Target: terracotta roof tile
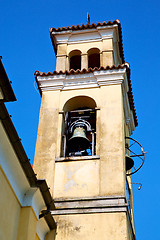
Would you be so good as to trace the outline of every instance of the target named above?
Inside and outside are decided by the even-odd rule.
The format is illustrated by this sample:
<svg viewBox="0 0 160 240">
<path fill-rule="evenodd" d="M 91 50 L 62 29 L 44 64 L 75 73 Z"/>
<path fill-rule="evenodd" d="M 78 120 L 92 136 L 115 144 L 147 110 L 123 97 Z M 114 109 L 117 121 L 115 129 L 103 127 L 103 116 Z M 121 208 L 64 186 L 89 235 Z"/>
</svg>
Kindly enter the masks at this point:
<svg viewBox="0 0 160 240">
<path fill-rule="evenodd" d="M 120 24 L 120 21 L 119 20 L 115 20 L 112 22 L 110 21 L 106 22 L 104 21 L 103 23 L 99 22 L 96 24 L 95 23 L 89 24 L 83 25 L 85 24 L 79 25 L 72 25 L 70 28 L 69 26 L 60 28 L 61 27 L 55 28 L 50 28 L 50 32 L 58 32 L 63 31 L 74 30 L 72 31 L 77 30 L 90 29 L 99 27 L 100 26 L 107 26 L 116 24 Z"/>
<path fill-rule="evenodd" d="M 125 63 L 123 47 L 122 36 L 122 30 L 120 21 L 118 19 L 111 22 L 112 21 L 105 22 L 105 21 L 101 23 L 102 22 L 98 22 L 96 25 L 95 23 L 89 24 L 83 25 L 85 24 L 79 25 L 72 25 L 70 28 L 69 26 L 60 28 L 61 27 L 55 28 L 50 28 L 50 34 L 55 51 L 56 53 L 56 47 L 54 41 L 52 37 L 52 33 L 55 32 L 53 33 L 59 32 L 72 30 L 73 31 L 89 29 L 93 29 L 99 27 L 108 26 L 112 26 L 116 24 L 118 25 L 119 41 L 119 46 L 120 54 L 122 61 L 122 63 Z"/>
<path fill-rule="evenodd" d="M 134 120 L 135 122 L 135 126 L 138 126 L 138 122 L 136 113 L 134 101 L 133 97 L 132 84 L 131 86 L 130 71 L 129 65 L 130 64 L 126 63 L 121 65 L 115 66 L 116 65 L 103 67 L 97 68 L 98 67 L 93 68 L 78 70 L 80 69 L 74 70 L 72 69 L 68 71 L 58 71 L 60 72 L 55 71 L 46 73 L 38 71 L 37 70 L 34 74 L 37 82 L 37 77 L 40 76 L 47 76 L 62 75 L 67 75 L 80 74 L 91 73 L 95 71 L 106 70 L 121 69 L 126 68 L 128 81 L 128 85 L 129 89 L 128 96 L 131 110 L 133 111 Z M 38 85 L 38 82 L 37 83 Z"/>
</svg>

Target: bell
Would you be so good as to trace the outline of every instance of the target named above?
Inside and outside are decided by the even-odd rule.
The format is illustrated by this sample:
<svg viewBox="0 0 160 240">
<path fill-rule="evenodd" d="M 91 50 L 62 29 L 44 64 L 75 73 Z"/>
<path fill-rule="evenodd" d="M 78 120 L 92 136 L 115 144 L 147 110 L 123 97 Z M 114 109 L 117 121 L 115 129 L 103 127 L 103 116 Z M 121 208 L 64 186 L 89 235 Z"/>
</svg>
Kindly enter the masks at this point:
<svg viewBox="0 0 160 240">
<path fill-rule="evenodd" d="M 85 128 L 79 126 L 74 129 L 72 137 L 69 140 L 69 142 L 70 148 L 76 150 L 74 151 L 79 151 L 84 150 L 88 148 L 90 143 L 88 138 L 86 137 L 86 133 Z"/>
<path fill-rule="evenodd" d="M 126 171 L 130 170 L 134 165 L 134 162 L 132 158 L 126 153 L 125 155 L 126 165 Z"/>
</svg>

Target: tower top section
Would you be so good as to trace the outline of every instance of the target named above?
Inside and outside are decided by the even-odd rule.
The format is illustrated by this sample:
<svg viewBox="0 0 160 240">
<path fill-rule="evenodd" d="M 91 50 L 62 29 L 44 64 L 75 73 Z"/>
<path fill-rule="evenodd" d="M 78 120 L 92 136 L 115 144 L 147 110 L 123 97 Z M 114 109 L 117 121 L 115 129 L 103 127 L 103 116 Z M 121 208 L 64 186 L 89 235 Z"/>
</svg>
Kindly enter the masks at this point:
<svg viewBox="0 0 160 240">
<path fill-rule="evenodd" d="M 56 70 L 61 71 L 75 69 L 73 70 L 81 69 L 79 70 L 97 67 L 103 67 L 122 64 L 125 63 L 124 56 L 122 38 L 122 34 L 121 25 L 119 20 L 116 20 L 112 22 L 111 21 L 100 23 L 99 21 L 96 25 L 95 23 L 83 25 L 71 26 L 72 27 L 52 28 L 50 30 L 50 34 L 53 45 L 57 59 L 57 63 Z M 72 63 L 76 61 L 76 64 Z"/>
<path fill-rule="evenodd" d="M 123 92 L 124 98 L 125 96 L 124 106 L 126 113 L 126 123 L 131 122 L 132 127 L 130 127 L 130 134 L 138 124 L 134 102 L 130 76 L 130 68 L 128 63 L 125 63 L 123 49 L 121 25 L 119 20 L 104 22 L 103 23 L 80 25 L 68 27 L 56 28 L 50 28 L 50 34 L 56 56 L 56 71 L 46 73 L 38 71 L 35 72 L 35 77 L 41 94 L 47 91 L 65 91 L 80 90 L 97 88 L 97 90 L 109 85 L 122 85 Z"/>
</svg>

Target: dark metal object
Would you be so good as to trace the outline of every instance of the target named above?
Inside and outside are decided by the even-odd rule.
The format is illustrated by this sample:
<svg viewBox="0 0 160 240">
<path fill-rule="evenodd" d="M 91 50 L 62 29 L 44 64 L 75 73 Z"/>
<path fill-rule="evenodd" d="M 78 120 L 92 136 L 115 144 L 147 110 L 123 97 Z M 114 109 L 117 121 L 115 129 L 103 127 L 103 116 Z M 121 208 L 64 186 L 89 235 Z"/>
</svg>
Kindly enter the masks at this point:
<svg viewBox="0 0 160 240">
<path fill-rule="evenodd" d="M 76 113 L 87 112 L 91 112 L 89 111 L 94 112 L 101 109 L 99 108 L 95 108 L 93 109 L 83 109 L 73 110 L 69 112 L 71 113 Z M 64 111 L 60 111 L 59 114 L 64 114 L 69 113 L 67 112 L 65 113 Z"/>
<path fill-rule="evenodd" d="M 72 137 L 69 139 L 69 144 L 76 145 L 76 146 L 79 145 L 84 146 L 82 147 L 88 146 L 89 142 L 89 140 L 86 136 L 86 130 L 82 127 L 76 127 L 74 130 Z"/>
<path fill-rule="evenodd" d="M 138 162 L 137 161 L 137 159 L 141 160 L 141 162 L 139 166 L 137 167 L 136 168 L 135 163 L 130 169 L 134 166 L 134 170 L 132 172 L 126 173 L 127 176 L 131 175 L 135 173 L 143 166 L 145 158 L 145 153 L 147 152 L 144 152 L 144 150 L 142 146 L 139 142 L 134 139 L 130 137 L 125 137 L 126 141 L 128 139 L 130 142 L 130 147 L 127 143 L 125 147 L 126 149 L 130 154 L 130 157 L 127 153 L 128 157 L 126 160 L 130 159 L 131 161 L 131 158 L 134 163 Z M 136 154 L 134 148 L 133 150 L 134 146 L 133 148 L 134 145 L 140 149 L 140 153 Z M 132 158 L 134 158 L 134 162 L 133 160 Z M 127 172 L 127 167 L 126 170 Z"/>
<path fill-rule="evenodd" d="M 90 26 L 90 16 L 88 12 L 87 15 L 87 22 Z"/>
<path fill-rule="evenodd" d="M 139 183 L 132 182 L 132 184 L 135 184 L 139 185 L 138 190 L 140 190 L 142 186 L 142 185 L 143 184 Z"/>
<path fill-rule="evenodd" d="M 126 171 L 130 170 L 134 165 L 134 162 L 132 158 L 127 154 L 125 155 L 126 163 Z"/>
<path fill-rule="evenodd" d="M 82 108 L 74 110 L 67 112 L 61 112 L 59 113 L 63 113 L 64 121 L 64 133 L 62 137 L 62 156 L 64 157 L 79 156 L 91 156 L 95 155 L 96 145 L 96 111 L 100 109 L 99 108 L 91 109 L 85 108 Z"/>
<path fill-rule="evenodd" d="M 93 130 L 92 133 L 92 157 L 94 154 L 94 149 L 95 145 L 94 147 L 95 139 L 95 134 Z"/>
<path fill-rule="evenodd" d="M 43 218 L 44 217 L 46 221 L 47 222 L 50 229 L 51 230 L 58 228 L 57 227 L 56 222 L 54 220 L 54 218 L 53 218 L 49 208 L 46 210 L 42 210 L 40 216 L 39 214 L 39 219 Z"/>
<path fill-rule="evenodd" d="M 82 153 L 82 151 L 87 149 L 89 146 L 90 142 L 88 138 L 86 136 L 86 131 L 91 131 L 91 127 L 89 123 L 87 121 L 80 119 L 71 124 L 69 130 L 71 134 L 72 132 L 72 137 L 68 140 L 69 146 L 71 151 L 75 151 L 77 154 L 74 155 L 79 155 L 78 152 L 80 152 Z M 84 154 L 80 154 L 82 155 Z"/>
</svg>

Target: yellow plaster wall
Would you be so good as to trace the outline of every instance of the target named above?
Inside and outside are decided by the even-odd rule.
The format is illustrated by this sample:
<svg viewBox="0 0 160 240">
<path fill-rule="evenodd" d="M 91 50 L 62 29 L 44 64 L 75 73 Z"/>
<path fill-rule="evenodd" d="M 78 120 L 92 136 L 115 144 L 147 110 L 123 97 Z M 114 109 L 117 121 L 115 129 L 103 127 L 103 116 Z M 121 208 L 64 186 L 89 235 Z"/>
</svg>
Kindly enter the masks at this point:
<svg viewBox="0 0 160 240">
<path fill-rule="evenodd" d="M 59 44 L 57 47 L 57 55 L 66 55 L 67 53 L 67 44 Z"/>
<path fill-rule="evenodd" d="M 37 219 L 31 207 L 21 207 L 20 204 L 17 199 L 14 192 L 9 183 L 3 171 L 0 166 L 0 188 L 1 192 L 0 203 L 0 211 L 1 215 L 0 220 L 0 239 L 3 240 L 30 240 L 35 239 L 35 236 Z"/>
<path fill-rule="evenodd" d="M 36 235 L 35 240 L 40 240 L 40 239 L 36 233 Z"/>
<path fill-rule="evenodd" d="M 34 169 L 37 174 L 37 178 L 42 178 L 46 179 L 47 182 L 51 189 L 51 192 L 53 192 L 54 169 L 57 145 L 57 136 L 58 128 L 57 123 L 59 119 L 59 107 L 60 95 L 60 91 L 55 91 L 53 95 L 49 93 L 44 93 L 42 97 L 41 108 L 39 120 L 39 125 L 37 139 L 35 155 L 35 160 L 33 166 Z"/>
<path fill-rule="evenodd" d="M 19 221 L 18 235 L 17 240 L 35 240 L 36 236 L 36 229 L 37 219 L 33 210 L 32 207 L 22 207 L 21 209 Z"/>
<path fill-rule="evenodd" d="M 1 213 L 0 220 L 0 239 L 3 240 L 16 240 L 17 238 L 17 232 L 19 220 L 20 210 L 21 208 L 19 203 L 2 169 L 0 165 L 0 215 Z"/>
<path fill-rule="evenodd" d="M 83 43 L 73 44 L 69 44 L 67 48 L 67 54 L 68 56 L 70 52 L 74 50 L 80 50 L 82 53 L 83 54 L 87 53 L 88 50 L 92 48 L 98 48 L 101 52 L 102 48 L 102 43 L 101 41 L 98 41 L 94 42 Z"/>
<path fill-rule="evenodd" d="M 120 212 L 122 213 L 105 213 L 85 214 L 67 215 L 55 216 L 56 222 L 58 222 L 57 227 L 57 231 L 56 240 L 79 240 L 83 239 L 94 240 L 104 240 L 108 239 L 121 240 L 129 240 L 128 235 L 127 228 L 127 224 L 126 213 Z M 46 240 L 51 240 L 51 238 L 50 238 Z"/>
<path fill-rule="evenodd" d="M 0 214 L 1 212 L 0 221 L 0 240 L 40 240 L 37 234 L 36 233 L 36 227 L 38 219 L 37 218 L 32 208 L 33 207 L 21 207 L 21 206 L 8 180 L 0 165 Z"/>
<path fill-rule="evenodd" d="M 46 178 L 52 193 L 54 188 L 54 197 L 56 197 L 63 193 L 65 184 L 70 181 L 66 174 L 62 179 L 61 174 L 63 176 L 70 171 L 72 164 L 76 169 L 80 165 L 85 173 L 88 168 L 92 169 L 92 164 L 87 162 L 79 163 L 56 163 L 56 173 L 55 170 L 55 159 L 60 157 L 61 142 L 62 136 L 61 134 L 63 117 L 58 111 L 62 111 L 65 104 L 70 98 L 77 96 L 88 96 L 94 99 L 100 109 L 97 112 L 97 155 L 100 155 L 100 160 L 96 160 L 94 169 L 96 178 L 91 181 L 98 186 L 97 192 L 88 186 L 91 195 L 97 195 L 98 191 L 100 195 L 125 195 L 125 181 L 124 144 L 124 132 L 123 125 L 124 127 L 122 93 L 121 85 L 111 85 L 99 88 L 83 89 L 68 91 L 50 91 L 43 93 L 42 102 L 39 125 L 35 158 L 34 167 L 35 172 L 38 174 L 38 178 Z M 73 188 L 68 191 L 68 198 L 76 194 L 75 185 Z M 82 180 L 78 183 L 76 179 L 76 184 L 83 185 Z M 79 179 L 83 177 L 79 170 L 77 174 L 81 176 Z M 54 184 L 54 176 L 55 178 L 56 184 Z M 66 190 L 64 195 L 67 196 Z M 84 173 L 84 179 L 86 177 Z M 81 189 L 82 193 L 83 189 Z"/>
<path fill-rule="evenodd" d="M 55 170 L 54 197 L 58 198 L 75 197 L 81 197 L 86 196 L 84 197 L 93 196 L 98 196 L 99 194 L 99 161 L 97 160 L 91 160 L 87 161 L 80 161 L 57 163 L 56 164 Z"/>
<path fill-rule="evenodd" d="M 56 236 L 57 234 L 56 230 L 52 230 L 46 234 L 45 239 L 46 240 L 56 240 Z"/>
</svg>

